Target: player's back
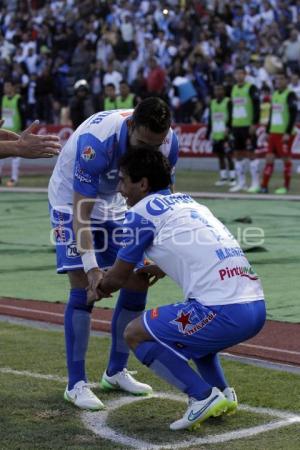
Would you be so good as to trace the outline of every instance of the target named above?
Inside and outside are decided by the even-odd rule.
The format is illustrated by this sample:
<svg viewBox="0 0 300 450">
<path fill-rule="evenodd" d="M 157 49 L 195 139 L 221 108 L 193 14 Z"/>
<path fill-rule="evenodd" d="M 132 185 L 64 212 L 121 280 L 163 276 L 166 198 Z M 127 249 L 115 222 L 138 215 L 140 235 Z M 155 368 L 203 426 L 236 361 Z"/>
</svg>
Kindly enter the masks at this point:
<svg viewBox="0 0 300 450">
<path fill-rule="evenodd" d="M 165 195 L 157 193 L 147 197 L 137 204 L 132 210 L 144 217 L 154 229 L 154 238 L 153 243 L 147 250 L 147 255 L 164 271 L 182 287 L 186 298 L 198 298 L 204 305 L 225 304 L 262 299 L 263 293 L 259 279 L 252 269 L 237 241 L 228 230 L 211 212 L 208 208 L 195 202 L 189 195 L 180 193 Z"/>
<path fill-rule="evenodd" d="M 53 207 L 62 211 L 70 211 L 70 205 L 72 205 L 75 167 L 75 163 L 78 151 L 80 151 L 79 145 L 79 141 L 81 137 L 88 134 L 97 139 L 93 140 L 100 143 L 96 146 L 91 149 L 87 148 L 86 151 L 90 153 L 90 158 L 94 158 L 93 152 L 107 152 L 111 151 L 111 145 L 106 145 L 107 142 L 111 143 L 112 138 L 118 143 L 122 127 L 126 118 L 132 113 L 132 110 L 127 111 L 107 111 L 97 113 L 85 120 L 74 132 L 70 137 L 64 146 L 59 156 L 49 183 L 49 199 L 50 203 Z M 84 182 L 89 182 L 87 175 L 81 171 L 77 175 Z M 115 191 L 111 193 L 115 196 Z M 85 157 L 89 157 L 88 153 Z"/>
</svg>

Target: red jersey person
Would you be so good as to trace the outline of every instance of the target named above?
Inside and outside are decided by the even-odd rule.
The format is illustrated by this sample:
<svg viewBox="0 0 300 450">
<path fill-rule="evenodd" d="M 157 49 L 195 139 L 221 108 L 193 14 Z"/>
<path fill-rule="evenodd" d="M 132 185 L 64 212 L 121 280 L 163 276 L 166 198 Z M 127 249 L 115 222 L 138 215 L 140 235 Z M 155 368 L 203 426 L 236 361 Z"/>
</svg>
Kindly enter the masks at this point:
<svg viewBox="0 0 300 450">
<path fill-rule="evenodd" d="M 297 99 L 295 93 L 288 88 L 288 81 L 285 73 L 281 72 L 276 75 L 276 89 L 272 96 L 270 115 L 269 121 L 267 126 L 268 140 L 268 148 L 261 186 L 261 193 L 267 193 L 270 179 L 273 173 L 275 157 L 283 159 L 283 172 L 284 186 L 275 190 L 275 194 L 283 195 L 288 192 L 290 185 L 292 168 L 291 153 L 291 149 L 295 134 L 294 128 L 297 116 Z"/>
</svg>

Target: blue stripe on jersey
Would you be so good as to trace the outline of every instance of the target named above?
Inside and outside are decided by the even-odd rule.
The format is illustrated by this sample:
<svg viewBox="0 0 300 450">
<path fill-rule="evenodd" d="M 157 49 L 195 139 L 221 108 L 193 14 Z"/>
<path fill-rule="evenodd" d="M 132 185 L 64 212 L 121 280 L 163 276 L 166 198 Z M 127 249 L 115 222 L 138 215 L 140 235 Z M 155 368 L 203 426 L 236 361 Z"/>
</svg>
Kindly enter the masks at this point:
<svg viewBox="0 0 300 450">
<path fill-rule="evenodd" d="M 126 215 L 123 231 L 125 236 L 122 244 L 122 248 L 118 252 L 117 258 L 125 261 L 131 263 L 137 263 L 143 259 L 143 255 L 145 251 L 151 244 L 154 238 L 155 227 L 153 223 L 142 216 L 136 213 L 129 211 Z"/>
<path fill-rule="evenodd" d="M 77 151 L 74 169 L 74 178 L 73 187 L 75 191 L 86 197 L 97 197 L 99 190 L 99 176 L 108 169 L 110 162 L 110 154 L 113 150 L 116 137 L 115 134 L 109 137 L 109 138 L 102 142 L 89 132 L 79 137 L 77 145 Z"/>
<path fill-rule="evenodd" d="M 176 132 L 173 132 L 172 137 L 172 144 L 171 142 L 170 152 L 168 156 L 169 161 L 172 167 L 174 167 L 176 164 L 178 159 L 179 149 L 178 139 L 175 133 Z"/>
<path fill-rule="evenodd" d="M 122 125 L 121 127 L 119 139 L 119 154 L 120 156 L 124 154 L 126 152 L 128 145 L 128 129 L 127 120 L 125 120 Z"/>
<path fill-rule="evenodd" d="M 179 152 L 179 148 L 178 139 L 175 133 L 176 132 L 173 132 L 172 137 L 172 144 L 171 142 L 170 152 L 168 156 L 168 159 L 172 168 L 171 180 L 173 185 L 175 182 L 175 168 L 178 158 Z"/>
</svg>

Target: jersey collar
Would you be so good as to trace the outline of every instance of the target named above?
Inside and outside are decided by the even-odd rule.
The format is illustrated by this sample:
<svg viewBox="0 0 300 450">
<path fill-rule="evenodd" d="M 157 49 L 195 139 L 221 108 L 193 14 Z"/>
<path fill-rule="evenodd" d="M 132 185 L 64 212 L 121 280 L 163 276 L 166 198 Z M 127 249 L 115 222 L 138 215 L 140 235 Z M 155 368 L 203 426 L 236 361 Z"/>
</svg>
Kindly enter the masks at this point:
<svg viewBox="0 0 300 450">
<path fill-rule="evenodd" d="M 158 191 L 153 192 L 149 192 L 148 196 L 151 195 L 155 194 L 166 195 L 171 195 L 172 193 L 170 189 L 168 187 L 167 189 L 163 189 Z"/>
</svg>

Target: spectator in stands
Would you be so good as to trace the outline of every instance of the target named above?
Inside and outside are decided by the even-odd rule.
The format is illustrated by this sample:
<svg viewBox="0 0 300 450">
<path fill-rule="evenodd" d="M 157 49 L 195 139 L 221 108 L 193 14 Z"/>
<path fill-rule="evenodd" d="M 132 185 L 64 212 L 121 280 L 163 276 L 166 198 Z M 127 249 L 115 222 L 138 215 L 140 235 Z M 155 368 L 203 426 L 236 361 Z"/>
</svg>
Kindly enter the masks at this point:
<svg viewBox="0 0 300 450">
<path fill-rule="evenodd" d="M 12 132 L 18 134 L 25 128 L 25 107 L 24 102 L 20 95 L 16 91 L 16 87 L 11 80 L 6 80 L 4 83 L 4 94 L 1 101 L 1 119 L 4 120 L 4 129 Z M 11 175 L 10 179 L 7 183 L 7 187 L 13 187 L 17 185 L 19 178 L 20 157 L 16 157 L 12 159 L 11 166 Z M 3 160 L 0 160 L 0 183 L 1 181 L 2 172 L 3 166 Z"/>
<path fill-rule="evenodd" d="M 70 71 L 70 67 L 66 60 L 62 56 L 58 56 L 54 62 L 52 72 L 53 76 L 54 88 L 54 97 L 60 100 L 65 105 L 68 101 L 68 90 L 69 84 L 68 79 Z"/>
<path fill-rule="evenodd" d="M 127 59 L 127 80 L 130 86 L 132 84 L 137 77 L 138 70 L 143 66 L 143 62 L 140 58 L 138 53 L 136 49 L 134 49 L 130 54 Z"/>
<path fill-rule="evenodd" d="M 74 95 L 70 102 L 70 117 L 74 130 L 86 119 L 96 112 L 94 108 L 92 97 L 91 98 L 89 85 L 85 79 L 79 79 L 74 85 Z"/>
<path fill-rule="evenodd" d="M 45 66 L 41 74 L 37 77 L 36 86 L 37 113 L 37 116 L 41 122 L 50 124 L 53 123 L 53 96 L 54 86 L 53 79 L 51 75 L 50 66 Z"/>
<path fill-rule="evenodd" d="M 251 77 L 251 82 L 256 85 L 257 89 L 261 90 L 263 86 L 263 85 L 267 85 L 270 87 L 272 86 L 272 82 L 270 76 L 266 70 L 264 66 L 264 61 L 262 57 L 257 54 L 252 54 L 250 60 L 249 70 L 249 74 Z M 250 77 L 248 75 L 248 82 Z"/>
<path fill-rule="evenodd" d="M 32 73 L 29 78 L 29 80 L 27 92 L 27 108 L 26 119 L 27 119 L 29 123 L 37 119 L 37 99 L 36 95 L 37 83 L 37 75 L 34 73 Z"/>
<path fill-rule="evenodd" d="M 275 194 L 283 195 L 288 193 L 290 185 L 292 168 L 291 153 L 291 149 L 295 134 L 295 126 L 297 115 L 297 99 L 295 94 L 288 87 L 287 75 L 283 72 L 276 75 L 276 89 L 272 96 L 271 109 L 269 123 L 267 127 L 267 133 L 269 133 L 268 146 L 268 152 L 266 156 L 266 161 L 263 173 L 263 177 L 261 187 L 261 192 L 268 193 L 268 185 L 274 169 L 274 161 L 275 157 L 282 158 L 284 166 L 283 176 L 284 180 L 284 186 L 275 190 Z"/>
<path fill-rule="evenodd" d="M 50 67 L 54 85 L 52 95 L 64 107 L 69 101 L 73 91 L 74 80 L 84 78 L 90 83 L 96 109 L 101 109 L 99 73 L 94 67 L 94 61 L 100 61 L 102 71 L 112 62 L 113 70 L 106 74 L 105 84 L 115 83 L 118 95 L 120 79 L 126 79 L 132 90 L 141 98 L 147 94 L 148 89 L 142 90 L 143 76 L 136 71 L 142 68 L 150 90 L 158 95 L 164 95 L 164 88 L 168 89 L 168 75 L 173 80 L 178 73 L 176 66 L 180 60 L 180 69 L 188 70 L 192 67 L 191 81 L 197 90 L 198 100 L 196 107 L 197 113 L 191 115 L 191 121 L 205 120 L 214 83 L 227 83 L 239 63 L 247 64 L 248 82 L 256 84 L 258 90 L 272 78 L 280 65 L 289 68 L 289 73 L 300 69 L 300 51 L 298 34 L 300 30 L 300 16 L 297 5 L 293 0 L 279 0 L 232 3 L 223 1 L 191 2 L 175 0 L 165 0 L 164 6 L 168 11 L 167 15 L 162 13 L 162 3 L 157 1 L 116 0 L 112 2 L 105 0 L 98 2 L 72 0 L 67 2 L 31 2 L 31 8 L 24 7 L 25 3 L 9 2 L 9 14 L 5 8 L 1 10 L 0 65 L 1 78 L 11 76 L 13 64 L 27 62 L 23 78 L 31 72 L 39 77 L 46 67 Z M 160 71 L 150 71 L 146 64 L 151 58 L 155 58 Z M 115 71 L 119 73 L 116 80 L 110 74 Z M 258 55 L 254 61 L 252 55 Z M 100 79 L 105 78 L 101 72 Z"/>
<path fill-rule="evenodd" d="M 148 64 L 148 69 L 146 77 L 147 90 L 148 96 L 154 96 L 156 95 L 161 96 L 165 96 L 166 80 L 166 75 L 164 70 L 160 66 L 157 61 L 156 57 L 150 57 Z"/>
<path fill-rule="evenodd" d="M 109 62 L 107 65 L 107 69 L 105 75 L 104 73 L 103 81 L 103 85 L 106 86 L 106 85 L 111 83 L 114 84 L 117 96 L 119 93 L 119 86 L 120 82 L 123 78 L 121 73 L 115 70 L 112 62 Z"/>
<path fill-rule="evenodd" d="M 290 82 L 288 86 L 289 89 L 294 92 L 297 98 L 297 122 L 299 122 L 300 120 L 300 83 L 299 74 L 297 73 L 292 73 L 290 78 Z"/>
<path fill-rule="evenodd" d="M 109 40 L 107 35 L 105 33 L 98 39 L 96 47 L 96 60 L 100 60 L 102 62 L 103 66 L 105 66 L 107 62 L 111 57 L 113 53 L 113 49 L 112 45 Z"/>
<path fill-rule="evenodd" d="M 132 82 L 131 87 L 132 85 L 132 91 L 135 95 L 137 103 L 138 103 L 147 96 L 147 85 L 146 80 L 144 76 L 144 71 L 142 68 L 137 71 L 137 75 L 136 79 Z"/>
<path fill-rule="evenodd" d="M 90 50 L 89 50 L 87 41 L 84 39 L 80 39 L 73 53 L 71 63 L 72 70 L 76 79 L 85 77 L 88 72 L 89 67 L 92 60 L 92 55 Z"/>
<path fill-rule="evenodd" d="M 132 19 L 130 15 L 128 14 L 124 14 L 122 22 L 120 28 L 122 39 L 124 43 L 126 53 L 127 57 L 133 49 L 135 45 L 134 42 L 134 28 Z"/>
<path fill-rule="evenodd" d="M 38 69 L 39 58 L 33 47 L 29 47 L 28 50 L 27 56 L 25 56 L 24 60 L 25 66 L 26 64 L 27 71 L 29 74 L 29 75 L 37 73 Z"/>
<path fill-rule="evenodd" d="M 181 73 L 177 74 L 173 80 L 171 80 L 172 84 L 172 87 L 169 92 L 170 101 L 174 111 L 174 116 L 175 122 L 182 123 L 190 123 L 193 115 L 198 98 L 196 89 L 195 88 L 192 77 L 186 70 L 182 69 Z"/>
<path fill-rule="evenodd" d="M 96 111 L 100 110 L 102 105 L 104 92 L 103 91 L 103 79 L 105 72 L 101 60 L 97 60 L 91 64 L 88 76 L 88 81 L 90 85 L 91 95 L 92 93 L 94 107 Z"/>
<path fill-rule="evenodd" d="M 297 29 L 292 29 L 290 33 L 289 39 L 283 42 L 282 48 L 281 50 L 283 61 L 291 71 L 299 72 L 300 68 L 299 62 L 300 60 L 300 38 Z"/>
</svg>

